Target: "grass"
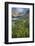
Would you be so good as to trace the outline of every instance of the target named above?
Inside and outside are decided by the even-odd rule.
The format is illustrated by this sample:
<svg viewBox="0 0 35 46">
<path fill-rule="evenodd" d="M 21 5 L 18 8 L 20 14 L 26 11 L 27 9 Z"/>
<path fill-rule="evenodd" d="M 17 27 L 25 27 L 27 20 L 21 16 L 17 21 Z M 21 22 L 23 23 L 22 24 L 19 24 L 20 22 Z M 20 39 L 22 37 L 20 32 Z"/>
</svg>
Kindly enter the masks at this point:
<svg viewBox="0 0 35 46">
<path fill-rule="evenodd" d="M 21 18 L 23 19 L 16 20 L 15 23 L 12 23 L 12 38 L 25 38 L 29 37 L 29 19 L 27 18 L 25 19 Z"/>
</svg>

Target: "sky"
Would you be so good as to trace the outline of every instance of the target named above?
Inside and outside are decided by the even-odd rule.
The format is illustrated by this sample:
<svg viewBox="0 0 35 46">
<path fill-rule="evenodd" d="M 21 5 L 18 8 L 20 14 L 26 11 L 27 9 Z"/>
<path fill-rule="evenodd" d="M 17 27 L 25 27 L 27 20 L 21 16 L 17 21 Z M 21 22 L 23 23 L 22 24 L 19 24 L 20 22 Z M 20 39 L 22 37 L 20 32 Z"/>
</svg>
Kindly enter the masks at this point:
<svg viewBox="0 0 35 46">
<path fill-rule="evenodd" d="M 15 12 L 26 14 L 24 13 L 28 12 L 26 11 L 30 9 L 28 8 L 12 8 L 14 13 Z"/>
</svg>

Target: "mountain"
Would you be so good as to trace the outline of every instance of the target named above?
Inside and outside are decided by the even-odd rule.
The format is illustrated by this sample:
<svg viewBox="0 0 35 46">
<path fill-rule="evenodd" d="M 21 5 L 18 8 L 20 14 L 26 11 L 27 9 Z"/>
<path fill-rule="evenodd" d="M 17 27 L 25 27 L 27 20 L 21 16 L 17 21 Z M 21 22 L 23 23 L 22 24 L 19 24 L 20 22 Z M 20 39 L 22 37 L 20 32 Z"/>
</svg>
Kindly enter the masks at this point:
<svg viewBox="0 0 35 46">
<path fill-rule="evenodd" d="M 29 18 L 29 9 L 23 9 L 26 11 L 20 12 L 19 13 L 14 11 L 12 15 L 13 20 L 16 20 L 22 18 Z"/>
</svg>

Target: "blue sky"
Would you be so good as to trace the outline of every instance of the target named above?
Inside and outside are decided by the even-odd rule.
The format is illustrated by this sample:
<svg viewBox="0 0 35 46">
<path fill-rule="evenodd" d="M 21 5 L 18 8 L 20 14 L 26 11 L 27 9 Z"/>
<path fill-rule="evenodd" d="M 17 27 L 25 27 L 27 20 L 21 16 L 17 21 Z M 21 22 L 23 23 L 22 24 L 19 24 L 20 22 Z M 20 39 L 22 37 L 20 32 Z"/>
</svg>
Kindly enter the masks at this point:
<svg viewBox="0 0 35 46">
<path fill-rule="evenodd" d="M 23 12 L 24 9 L 20 8 L 17 8 L 16 11 L 19 12 Z"/>
<path fill-rule="evenodd" d="M 25 14 L 29 9 L 30 8 L 12 8 L 14 13 L 15 12 L 16 12 Z"/>
</svg>

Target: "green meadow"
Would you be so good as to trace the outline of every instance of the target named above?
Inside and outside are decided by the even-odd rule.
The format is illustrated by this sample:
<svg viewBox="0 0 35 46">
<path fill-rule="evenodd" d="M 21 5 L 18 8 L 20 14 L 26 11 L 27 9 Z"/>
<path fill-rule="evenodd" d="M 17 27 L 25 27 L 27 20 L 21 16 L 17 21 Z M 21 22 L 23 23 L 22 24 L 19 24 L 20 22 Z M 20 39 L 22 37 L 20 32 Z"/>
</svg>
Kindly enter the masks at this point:
<svg viewBox="0 0 35 46">
<path fill-rule="evenodd" d="M 29 18 L 21 18 L 12 22 L 12 38 L 25 38 L 29 37 Z"/>
</svg>

